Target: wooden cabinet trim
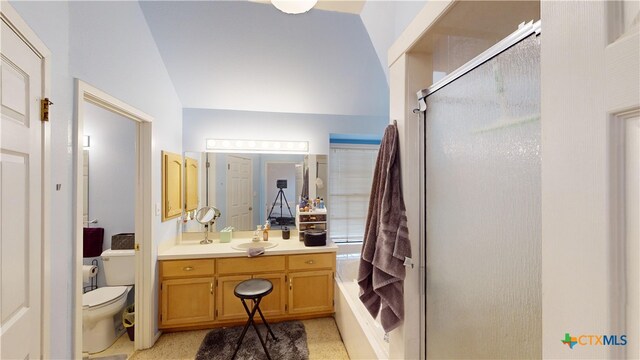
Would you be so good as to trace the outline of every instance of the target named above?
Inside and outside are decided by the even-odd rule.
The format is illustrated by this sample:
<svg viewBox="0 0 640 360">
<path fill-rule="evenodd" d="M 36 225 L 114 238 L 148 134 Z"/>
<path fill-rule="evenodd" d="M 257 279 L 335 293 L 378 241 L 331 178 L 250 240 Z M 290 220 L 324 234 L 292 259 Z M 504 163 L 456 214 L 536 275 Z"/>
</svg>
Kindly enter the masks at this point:
<svg viewBox="0 0 640 360">
<path fill-rule="evenodd" d="M 161 308 L 161 318 L 160 327 L 172 326 L 210 321 L 214 320 L 214 283 L 215 279 L 212 277 L 201 277 L 203 278 L 185 279 L 170 279 L 162 281 L 162 286 L 161 297 L 162 301 Z M 191 285 L 201 286 L 203 294 L 206 294 L 206 298 L 201 298 L 200 301 L 206 301 L 208 310 L 207 314 L 198 316 L 189 316 L 172 319 L 169 315 L 169 299 L 172 293 L 172 286 Z M 179 293 L 183 297 L 179 299 L 180 303 L 174 306 L 179 307 L 187 307 L 188 304 L 198 300 L 187 294 Z"/>
<path fill-rule="evenodd" d="M 242 258 L 221 258 L 217 260 L 217 270 L 219 275 L 242 274 L 251 274 L 267 272 L 274 272 L 285 271 L 285 255 L 275 255 L 273 256 L 265 256 L 249 258 L 246 257 Z"/>
<path fill-rule="evenodd" d="M 326 268 L 335 268 L 335 253 L 313 253 L 311 254 L 289 255 L 288 258 L 288 270 L 293 271 L 310 270 Z"/>
<path fill-rule="evenodd" d="M 162 261 L 161 267 L 162 278 L 190 277 L 211 276 L 215 274 L 215 259 L 190 259 L 188 260 L 174 260 Z"/>
</svg>

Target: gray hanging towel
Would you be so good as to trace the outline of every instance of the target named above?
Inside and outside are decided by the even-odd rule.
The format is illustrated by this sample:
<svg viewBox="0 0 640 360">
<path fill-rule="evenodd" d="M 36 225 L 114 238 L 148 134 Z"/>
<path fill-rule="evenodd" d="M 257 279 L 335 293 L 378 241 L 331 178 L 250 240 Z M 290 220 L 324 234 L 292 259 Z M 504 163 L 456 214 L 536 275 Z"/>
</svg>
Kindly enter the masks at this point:
<svg viewBox="0 0 640 360">
<path fill-rule="evenodd" d="M 404 265 L 405 257 L 411 257 L 411 249 L 408 233 L 405 206 L 402 195 L 397 126 L 389 125 L 385 131 L 378 154 L 371 191 L 363 245 L 359 267 L 358 282 L 360 289 L 359 297 L 367 309 L 374 318 L 380 313 L 381 323 L 387 333 L 396 328 L 402 323 L 404 316 L 403 282 L 406 274 Z"/>
</svg>

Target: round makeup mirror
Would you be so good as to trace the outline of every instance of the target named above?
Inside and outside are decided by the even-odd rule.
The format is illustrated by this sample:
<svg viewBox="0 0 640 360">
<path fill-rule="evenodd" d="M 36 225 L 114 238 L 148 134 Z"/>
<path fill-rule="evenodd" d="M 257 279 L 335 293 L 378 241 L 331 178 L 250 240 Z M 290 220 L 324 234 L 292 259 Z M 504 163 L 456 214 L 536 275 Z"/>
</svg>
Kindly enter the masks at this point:
<svg viewBox="0 0 640 360">
<path fill-rule="evenodd" d="M 203 224 L 207 224 L 213 220 L 215 216 L 215 212 L 214 208 L 210 207 L 201 207 L 197 212 L 195 216 L 195 218 L 199 223 Z"/>
<path fill-rule="evenodd" d="M 195 216 L 196 221 L 197 221 L 201 224 L 205 225 L 204 234 L 204 240 L 201 241 L 202 244 L 208 244 L 212 242 L 212 240 L 208 239 L 209 225 L 214 223 L 215 221 L 221 214 L 220 210 L 214 207 L 201 207 L 197 212 Z"/>
</svg>

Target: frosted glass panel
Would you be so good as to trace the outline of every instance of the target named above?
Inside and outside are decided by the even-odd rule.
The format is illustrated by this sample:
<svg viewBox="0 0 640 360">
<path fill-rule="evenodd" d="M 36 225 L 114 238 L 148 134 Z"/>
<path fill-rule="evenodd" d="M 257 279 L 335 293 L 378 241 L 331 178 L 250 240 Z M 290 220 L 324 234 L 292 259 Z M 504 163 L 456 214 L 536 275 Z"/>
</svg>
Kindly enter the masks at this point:
<svg viewBox="0 0 640 360">
<path fill-rule="evenodd" d="M 461 358 L 509 359 L 541 357 L 541 273 L 540 96 L 539 42 L 533 35 L 428 97 L 426 123 L 427 255 L 427 357 L 434 359 Z"/>
</svg>

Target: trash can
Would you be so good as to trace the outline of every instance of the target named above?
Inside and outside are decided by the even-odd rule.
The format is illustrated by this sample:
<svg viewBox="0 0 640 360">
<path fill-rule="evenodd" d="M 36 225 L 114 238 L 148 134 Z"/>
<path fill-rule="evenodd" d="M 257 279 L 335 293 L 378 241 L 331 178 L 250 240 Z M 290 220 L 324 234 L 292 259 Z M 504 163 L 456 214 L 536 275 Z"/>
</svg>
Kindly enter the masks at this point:
<svg viewBox="0 0 640 360">
<path fill-rule="evenodd" d="M 132 304 L 125 309 L 122 316 L 123 325 L 127 332 L 130 341 L 134 341 L 134 328 L 135 312 L 134 305 Z"/>
</svg>

